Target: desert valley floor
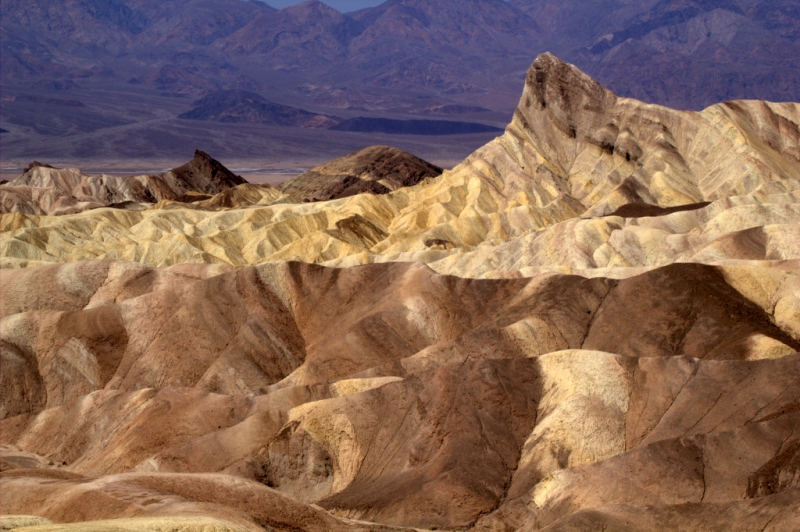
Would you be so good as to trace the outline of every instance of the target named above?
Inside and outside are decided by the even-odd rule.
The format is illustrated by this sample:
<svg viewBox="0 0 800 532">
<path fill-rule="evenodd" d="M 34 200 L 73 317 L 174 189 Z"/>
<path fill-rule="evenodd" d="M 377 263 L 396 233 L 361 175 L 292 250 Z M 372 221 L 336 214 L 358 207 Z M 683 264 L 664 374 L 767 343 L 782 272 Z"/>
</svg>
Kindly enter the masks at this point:
<svg viewBox="0 0 800 532">
<path fill-rule="evenodd" d="M 279 186 L 249 183 L 201 150 L 188 164 L 161 173 L 119 177 L 34 163 L 0 189 L 0 529 L 31 531 L 339 531 L 464 530 L 479 531 L 724 530 L 785 531 L 800 529 L 800 104 L 751 101 L 720 103 L 700 112 L 678 111 L 616 96 L 573 66 L 545 53 L 531 65 L 517 110 L 505 131 L 449 171 L 386 145 L 372 147 L 313 168 Z"/>
</svg>

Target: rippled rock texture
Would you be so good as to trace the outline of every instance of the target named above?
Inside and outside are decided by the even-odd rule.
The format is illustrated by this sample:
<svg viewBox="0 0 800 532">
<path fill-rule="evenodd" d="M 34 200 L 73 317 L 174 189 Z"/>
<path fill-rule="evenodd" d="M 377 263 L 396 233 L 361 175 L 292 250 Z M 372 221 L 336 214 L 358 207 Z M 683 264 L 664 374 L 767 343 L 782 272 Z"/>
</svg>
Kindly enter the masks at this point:
<svg viewBox="0 0 800 532">
<path fill-rule="evenodd" d="M 9 523 L 34 523 L 44 532 L 65 522 L 84 530 L 395 530 L 422 529 L 492 531 L 575 530 L 791 530 L 800 524 L 800 232 L 799 106 L 746 101 L 720 105 L 699 113 L 679 112 L 616 97 L 571 66 L 545 54 L 533 63 L 518 111 L 504 134 L 449 172 L 385 194 L 363 194 L 309 204 L 279 191 L 262 192 L 241 184 L 194 203 L 167 200 L 138 211 L 109 207 L 59 216 L 2 214 L 0 298 L 0 512 Z"/>
<path fill-rule="evenodd" d="M 426 262 L 439 272 L 473 276 L 491 276 L 542 264 L 536 254 L 549 253 L 546 263 L 571 268 L 665 264 L 717 244 L 724 249 L 696 261 L 705 262 L 720 259 L 797 259 L 796 234 L 800 180 L 800 112 L 799 105 L 749 101 L 719 104 L 699 113 L 678 111 L 617 97 L 574 67 L 546 53 L 532 64 L 519 106 L 506 132 L 439 177 L 382 195 L 362 194 L 325 202 L 297 203 L 276 196 L 255 208 L 226 210 L 210 214 L 192 209 L 162 209 L 160 204 L 141 212 L 99 209 L 57 218 L 15 213 L 0 221 L 0 261 L 5 268 L 90 259 L 123 259 L 161 267 L 184 262 L 224 263 L 238 267 L 285 259 L 347 265 L 384 261 L 409 260 Z M 631 203 L 670 208 L 708 202 L 712 205 L 667 216 L 620 219 L 621 208 Z M 563 232 L 573 235 L 580 245 L 530 251 L 530 241 L 558 240 Z M 771 233 L 786 241 L 770 249 Z M 745 232 L 764 234 L 751 245 Z M 477 253 L 479 267 L 462 265 Z M 337 176 L 332 176 L 329 185 L 336 189 Z M 744 244 L 721 245 L 720 239 Z M 669 257 L 657 257 L 662 249 Z"/>
</svg>

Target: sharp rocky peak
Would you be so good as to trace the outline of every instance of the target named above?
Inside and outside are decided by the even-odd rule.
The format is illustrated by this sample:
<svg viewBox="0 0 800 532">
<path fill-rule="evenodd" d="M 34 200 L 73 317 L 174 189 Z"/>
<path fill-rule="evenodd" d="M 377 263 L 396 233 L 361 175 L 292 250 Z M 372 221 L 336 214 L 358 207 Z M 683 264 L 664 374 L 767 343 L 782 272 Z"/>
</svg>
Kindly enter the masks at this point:
<svg viewBox="0 0 800 532">
<path fill-rule="evenodd" d="M 217 193 L 224 189 L 246 183 L 246 180 L 232 172 L 219 162 L 201 150 L 195 150 L 194 158 L 187 163 L 170 171 L 177 179 L 187 185 L 189 189 L 197 190 L 208 193 Z"/>
</svg>

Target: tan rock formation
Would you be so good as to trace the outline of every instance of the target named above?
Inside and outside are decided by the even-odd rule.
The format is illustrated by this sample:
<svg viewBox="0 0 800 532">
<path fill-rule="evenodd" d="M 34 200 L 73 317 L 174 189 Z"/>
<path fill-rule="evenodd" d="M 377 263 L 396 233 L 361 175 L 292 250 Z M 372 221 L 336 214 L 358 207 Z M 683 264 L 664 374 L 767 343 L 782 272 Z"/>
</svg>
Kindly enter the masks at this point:
<svg viewBox="0 0 800 532">
<path fill-rule="evenodd" d="M 426 178 L 436 177 L 442 173 L 442 169 L 401 150 L 387 146 L 371 146 L 316 167 L 288 181 L 281 186 L 281 190 L 303 201 L 321 201 L 341 198 L 362 193 L 384 194 L 404 187 L 416 185 Z"/>
<path fill-rule="evenodd" d="M 144 530 L 193 532 L 198 530 L 218 532 L 299 531 L 366 532 L 365 527 L 332 517 L 320 508 L 302 504 L 258 483 L 225 475 L 132 474 L 116 475 L 93 479 L 56 470 L 22 471 L 5 472 L 0 478 L 4 496 L 0 504 L 0 512 L 9 513 L 20 507 L 30 508 L 38 514 L 50 515 L 57 522 L 79 522 L 66 530 Z M 28 496 L 34 493 L 39 500 L 33 506 Z M 51 532 L 56 527 L 42 527 L 42 532 Z M 382 530 L 399 530 L 389 526 Z M 114 518 L 123 514 L 127 519 Z"/>
<path fill-rule="evenodd" d="M 231 173 L 228 169 L 202 151 L 197 150 L 193 159 L 186 164 L 161 174 L 126 177 L 105 175 L 97 176 L 88 176 L 75 169 L 58 169 L 36 162 L 32 163 L 20 177 L 0 187 L 0 213 L 21 213 L 43 215 L 57 215 L 70 214 L 105 206 L 139 209 L 145 208 L 141 203 L 153 203 L 163 200 L 203 199 L 203 195 L 214 195 L 228 188 L 246 183 L 244 179 Z"/>
<path fill-rule="evenodd" d="M 98 258 L 131 260 L 159 266 L 185 262 L 227 263 L 238 267 L 273 260 L 300 260 L 311 262 L 342 260 L 347 265 L 384 260 L 409 260 L 434 262 L 451 253 L 481 250 L 480 263 L 491 264 L 499 246 L 534 237 L 534 233 L 563 221 L 603 217 L 630 203 L 671 207 L 713 200 L 706 217 L 725 209 L 731 211 L 717 220 L 713 232 L 719 237 L 754 227 L 743 227 L 742 210 L 757 211 L 767 227 L 795 215 L 800 181 L 800 107 L 796 104 L 736 102 L 713 106 L 700 113 L 673 110 L 617 97 L 574 68 L 545 53 L 530 68 L 521 102 L 505 134 L 482 148 L 457 167 L 434 180 L 379 196 L 363 194 L 330 202 L 270 205 L 215 214 L 200 214 L 186 209 L 122 213 L 103 209 L 56 219 L 21 214 L 5 215 L 0 223 L 2 266 L 10 267 Z M 607 248 L 598 253 L 597 265 L 638 265 L 629 255 L 653 255 L 646 249 L 617 256 Z M 579 238 L 591 246 L 620 221 L 611 217 L 604 229 L 584 225 Z M 485 267 L 452 270 L 456 274 L 482 276 L 495 268 Z M 512 258 L 515 271 L 538 263 L 524 255 Z M 789 245 L 780 258 L 799 258 L 794 244 Z M 680 244 L 676 256 L 696 246 Z M 648 246 L 648 236 L 633 247 Z M 666 232 L 683 234 L 680 225 Z M 92 244 L 102 234 L 103 246 Z"/>
<path fill-rule="evenodd" d="M 0 217 L 0 512 L 13 524 L 35 516 L 87 530 L 355 530 L 450 529 L 481 531 L 717 529 L 790 530 L 800 525 L 800 231 L 800 110 L 797 105 L 744 102 L 718 105 L 699 113 L 679 112 L 618 98 L 572 67 L 544 54 L 531 67 L 519 109 L 506 133 L 442 176 L 381 195 L 367 194 L 306 204 L 275 189 L 242 184 L 190 203 L 166 199 L 141 211 L 105 208 L 55 217 L 13 212 Z"/>
<path fill-rule="evenodd" d="M 442 276 L 421 265 L 396 263 L 338 270 L 293 262 L 229 271 L 220 266 L 184 265 L 161 269 L 108 261 L 2 271 L 2 360 L 4 472 L 0 488 L 16 494 L 0 503 L 4 513 L 40 515 L 57 521 L 85 521 L 135 515 L 175 515 L 175 503 L 195 514 L 240 524 L 261 514 L 217 493 L 235 485 L 239 497 L 259 502 L 269 492 L 278 504 L 318 504 L 340 517 L 419 527 L 499 529 L 550 525 L 585 509 L 612 505 L 741 504 L 740 499 L 759 500 L 764 521 L 777 513 L 796 484 L 793 461 L 800 334 L 792 320 L 782 326 L 776 309 L 798 293 L 781 287 L 797 282 L 796 272 L 678 264 L 622 280 L 546 274 L 533 279 L 473 280 Z M 89 505 L 79 514 L 65 509 L 105 493 L 124 502 L 147 496 L 159 501 L 158 514 L 126 507 Z M 629 484 L 614 491 L 603 486 L 622 474 Z M 740 452 L 747 462 L 725 461 Z M 133 488 L 149 494 L 120 495 Z"/>
</svg>

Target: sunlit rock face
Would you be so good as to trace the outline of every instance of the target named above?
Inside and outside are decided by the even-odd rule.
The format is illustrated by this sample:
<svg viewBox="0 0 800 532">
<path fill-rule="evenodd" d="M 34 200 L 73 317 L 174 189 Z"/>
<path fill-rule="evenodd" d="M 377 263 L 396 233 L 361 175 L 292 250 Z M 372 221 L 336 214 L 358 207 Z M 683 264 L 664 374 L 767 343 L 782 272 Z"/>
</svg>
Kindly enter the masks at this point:
<svg viewBox="0 0 800 532">
<path fill-rule="evenodd" d="M 254 206 L 246 209 L 219 209 L 161 203 L 141 211 L 95 210 L 61 218 L 32 217 L 33 209 L 3 217 L 0 244 L 5 267 L 100 258 L 131 260 L 157 266 L 188 262 L 226 263 L 237 267 L 280 259 L 346 265 L 382 261 L 409 260 L 426 262 L 438 271 L 479 277 L 538 266 L 577 268 L 662 265 L 689 257 L 723 237 L 753 248 L 737 233 L 755 229 L 785 241 L 794 229 L 773 227 L 791 225 L 797 213 L 797 192 L 800 188 L 800 110 L 797 104 L 737 102 L 716 105 L 698 113 L 673 110 L 617 97 L 572 66 L 547 53 L 532 64 L 517 112 L 504 134 L 475 152 L 460 165 L 438 177 L 382 195 L 362 194 L 327 202 L 305 203 L 270 190 L 246 201 L 226 203 L 231 206 Z M 768 249 L 771 238 L 764 238 L 764 244 L 742 255 L 737 244 L 697 258 L 700 263 L 720 259 L 793 258 L 792 244 L 780 244 L 781 251 Z M 667 208 L 695 204 L 694 214 L 676 213 L 658 220 L 640 209 L 619 210 L 626 205 L 644 204 Z M 579 241 L 579 246 L 552 246 L 564 233 Z M 17 187 L 3 186 L 8 211 L 14 211 L 12 194 Z M 530 256 L 530 248 L 549 255 L 545 260 Z M 96 234 L 108 235 L 102 245 L 95 245 Z"/>
<path fill-rule="evenodd" d="M 71 523 L 82 530 L 365 530 L 450 529 L 523 531 L 593 529 L 794 529 L 800 520 L 798 463 L 800 403 L 800 114 L 797 105 L 733 101 L 692 114 L 616 97 L 575 68 L 546 53 L 532 64 L 515 118 L 502 135 L 444 174 L 333 200 L 304 202 L 295 192 L 203 177 L 224 171 L 168 172 L 169 189 L 194 196 L 139 203 L 136 210 L 113 205 L 54 216 L 24 211 L 11 192 L 22 186 L 95 199 L 125 186 L 71 179 L 69 171 L 38 168 L 3 188 L 5 212 L 0 219 L 0 492 L 0 524 Z M 323 191 L 326 172 L 318 171 L 301 185 Z M 331 170 L 335 190 L 342 175 Z"/>
</svg>

